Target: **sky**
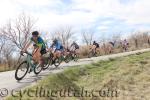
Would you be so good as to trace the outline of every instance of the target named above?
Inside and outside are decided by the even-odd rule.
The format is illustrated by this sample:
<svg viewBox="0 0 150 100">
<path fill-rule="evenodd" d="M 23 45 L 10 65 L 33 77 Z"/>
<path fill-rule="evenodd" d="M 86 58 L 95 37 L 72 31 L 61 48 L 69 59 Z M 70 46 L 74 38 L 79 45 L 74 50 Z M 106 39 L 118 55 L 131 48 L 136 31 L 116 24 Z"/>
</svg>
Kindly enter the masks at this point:
<svg viewBox="0 0 150 100">
<path fill-rule="evenodd" d="M 120 34 L 120 33 L 124 36 L 126 36 L 132 32 L 135 31 L 149 31 L 150 29 L 150 0 L 0 0 L 0 25 L 4 24 L 10 19 L 16 18 L 19 14 L 23 12 L 32 16 L 36 19 L 38 19 L 38 20 L 36 24 L 40 29 L 47 31 L 51 31 L 61 26 L 70 26 L 74 28 L 74 29 L 78 34 L 79 40 L 81 37 L 79 33 L 86 30 L 91 31 L 95 34 L 97 38 L 99 38 L 103 36 L 108 37 L 108 38 L 114 34 Z"/>
</svg>

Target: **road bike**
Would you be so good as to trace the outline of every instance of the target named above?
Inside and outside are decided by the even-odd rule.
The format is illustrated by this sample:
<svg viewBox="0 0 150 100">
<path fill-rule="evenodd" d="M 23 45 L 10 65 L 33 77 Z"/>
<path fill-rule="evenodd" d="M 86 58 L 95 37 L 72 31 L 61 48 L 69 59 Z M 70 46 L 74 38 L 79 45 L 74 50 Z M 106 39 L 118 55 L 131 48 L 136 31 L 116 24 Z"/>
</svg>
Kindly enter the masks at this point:
<svg viewBox="0 0 150 100">
<path fill-rule="evenodd" d="M 34 63 L 33 59 L 32 58 L 32 54 L 31 54 L 27 52 L 23 52 L 27 54 L 25 61 L 24 61 L 21 63 L 20 63 L 15 72 L 15 79 L 19 81 L 20 80 L 21 80 L 25 77 L 27 73 L 31 73 L 33 70 L 36 75 L 37 75 L 42 71 L 42 67 L 41 64 L 37 63 Z M 24 56 L 22 53 L 20 54 L 23 56 Z"/>
</svg>

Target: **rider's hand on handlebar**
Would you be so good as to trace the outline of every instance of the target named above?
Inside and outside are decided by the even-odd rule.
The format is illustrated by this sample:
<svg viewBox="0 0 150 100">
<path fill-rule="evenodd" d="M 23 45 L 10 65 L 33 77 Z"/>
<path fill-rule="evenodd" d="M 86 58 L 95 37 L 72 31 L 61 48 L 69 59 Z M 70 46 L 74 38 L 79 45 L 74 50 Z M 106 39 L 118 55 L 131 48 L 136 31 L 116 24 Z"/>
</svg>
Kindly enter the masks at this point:
<svg viewBox="0 0 150 100">
<path fill-rule="evenodd" d="M 25 50 L 21 50 L 20 54 L 23 55 L 24 52 L 27 52 Z"/>
<path fill-rule="evenodd" d="M 20 54 L 23 55 L 24 51 L 20 51 Z"/>
</svg>

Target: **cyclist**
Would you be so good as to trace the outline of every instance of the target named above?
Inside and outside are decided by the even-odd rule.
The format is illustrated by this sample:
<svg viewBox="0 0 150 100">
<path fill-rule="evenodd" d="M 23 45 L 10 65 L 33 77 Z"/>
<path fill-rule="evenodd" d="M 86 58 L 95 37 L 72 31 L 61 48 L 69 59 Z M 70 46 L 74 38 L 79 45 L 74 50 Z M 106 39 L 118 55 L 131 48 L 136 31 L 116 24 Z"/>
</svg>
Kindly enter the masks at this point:
<svg viewBox="0 0 150 100">
<path fill-rule="evenodd" d="M 63 52 L 64 48 L 62 44 L 59 40 L 55 39 L 54 39 L 52 44 L 51 47 L 52 48 L 56 47 L 55 48 L 54 54 L 53 61 L 56 61 L 54 60 L 58 57 L 59 58 Z M 54 63 L 54 62 L 53 62 L 53 63 Z"/>
<path fill-rule="evenodd" d="M 128 42 L 125 38 L 123 42 L 123 47 L 125 51 L 127 51 L 129 43 Z"/>
<path fill-rule="evenodd" d="M 44 40 L 39 36 L 39 32 L 37 31 L 33 31 L 32 34 L 32 36 L 29 43 L 27 43 L 25 47 L 22 49 L 21 53 L 26 52 L 28 48 L 32 43 L 32 42 L 35 43 L 34 46 L 35 44 L 34 49 L 35 49 L 34 52 L 33 54 L 32 52 L 33 56 L 33 60 L 37 62 L 39 62 L 43 67 L 43 62 L 42 55 L 46 53 L 46 48 Z"/>
<path fill-rule="evenodd" d="M 72 42 L 70 49 L 71 47 L 71 51 L 72 51 L 76 54 L 77 54 L 79 49 L 79 46 L 74 40 L 73 43 Z"/>
<path fill-rule="evenodd" d="M 109 43 L 114 47 L 115 47 L 116 41 L 110 41 Z"/>
<path fill-rule="evenodd" d="M 95 55 L 98 48 L 99 48 L 99 44 L 95 41 L 93 41 L 92 50 L 94 50 Z"/>
</svg>

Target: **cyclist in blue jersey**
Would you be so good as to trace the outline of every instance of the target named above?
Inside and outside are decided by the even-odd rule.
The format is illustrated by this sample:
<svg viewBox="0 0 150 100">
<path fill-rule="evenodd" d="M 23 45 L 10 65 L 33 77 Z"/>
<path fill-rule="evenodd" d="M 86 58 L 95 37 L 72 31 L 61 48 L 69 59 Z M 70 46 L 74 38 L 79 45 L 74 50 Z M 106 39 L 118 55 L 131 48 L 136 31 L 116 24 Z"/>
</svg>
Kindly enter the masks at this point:
<svg viewBox="0 0 150 100">
<path fill-rule="evenodd" d="M 54 39 L 52 44 L 51 47 L 52 48 L 56 47 L 55 48 L 55 50 L 53 60 L 57 59 L 56 58 L 56 57 L 60 57 L 62 52 L 64 51 L 64 48 L 62 44 L 59 40 L 55 39 Z"/>
</svg>

